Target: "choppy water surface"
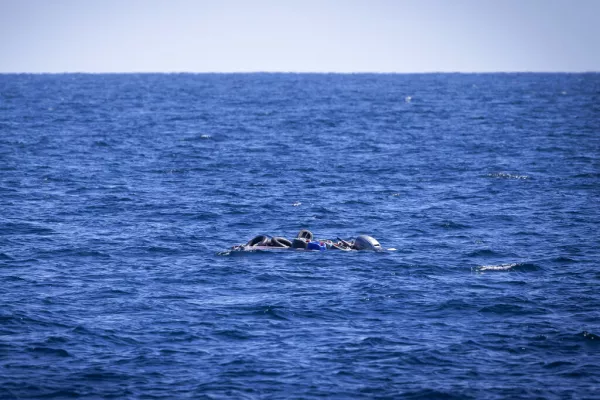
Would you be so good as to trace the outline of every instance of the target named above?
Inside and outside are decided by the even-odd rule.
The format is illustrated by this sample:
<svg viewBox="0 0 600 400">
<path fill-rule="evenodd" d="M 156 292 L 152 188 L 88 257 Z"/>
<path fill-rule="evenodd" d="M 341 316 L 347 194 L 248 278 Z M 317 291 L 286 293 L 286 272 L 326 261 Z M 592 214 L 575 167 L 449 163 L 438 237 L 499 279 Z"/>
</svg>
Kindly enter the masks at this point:
<svg viewBox="0 0 600 400">
<path fill-rule="evenodd" d="M 305 75 L 301 74 L 197 75 L 0 75 L 0 398 L 72 397 L 139 398 L 600 398 L 600 234 L 600 74 L 380 75 Z M 263 233 L 291 237 L 304 227 L 322 238 L 368 234 L 398 251 L 381 254 L 325 252 L 278 254 L 222 254 L 229 247 Z"/>
</svg>

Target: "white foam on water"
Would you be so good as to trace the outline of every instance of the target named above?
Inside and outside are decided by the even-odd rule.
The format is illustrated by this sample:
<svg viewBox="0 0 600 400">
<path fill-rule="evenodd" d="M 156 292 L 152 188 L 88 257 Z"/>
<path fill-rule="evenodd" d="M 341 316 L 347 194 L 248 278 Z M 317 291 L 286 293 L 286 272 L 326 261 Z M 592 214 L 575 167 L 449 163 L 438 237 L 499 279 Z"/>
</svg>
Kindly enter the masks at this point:
<svg viewBox="0 0 600 400">
<path fill-rule="evenodd" d="M 512 263 L 510 264 L 490 265 L 476 267 L 475 270 L 478 271 L 506 271 L 510 270 L 518 265 L 517 263 Z"/>
</svg>

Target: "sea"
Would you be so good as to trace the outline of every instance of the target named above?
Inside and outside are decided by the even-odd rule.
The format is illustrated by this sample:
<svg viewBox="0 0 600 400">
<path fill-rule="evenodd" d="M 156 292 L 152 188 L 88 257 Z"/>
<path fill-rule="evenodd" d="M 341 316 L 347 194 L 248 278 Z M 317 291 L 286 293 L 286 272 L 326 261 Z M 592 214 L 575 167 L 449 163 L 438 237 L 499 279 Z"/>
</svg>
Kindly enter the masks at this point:
<svg viewBox="0 0 600 400">
<path fill-rule="evenodd" d="M 177 399 L 600 399 L 600 73 L 378 74 L 217 73 L 213 74 L 0 74 L 0 398 L 5 399 Z M 319 239 L 351 239 L 364 233 L 377 239 L 386 251 L 234 252 L 230 248 L 262 234 L 292 239 L 303 228 Z"/>
</svg>

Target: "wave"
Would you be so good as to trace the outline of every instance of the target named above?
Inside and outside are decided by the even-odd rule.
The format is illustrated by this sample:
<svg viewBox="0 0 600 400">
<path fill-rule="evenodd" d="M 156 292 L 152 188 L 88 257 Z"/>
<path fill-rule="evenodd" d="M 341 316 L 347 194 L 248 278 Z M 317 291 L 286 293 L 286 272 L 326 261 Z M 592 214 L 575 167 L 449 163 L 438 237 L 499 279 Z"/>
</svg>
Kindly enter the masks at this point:
<svg viewBox="0 0 600 400">
<path fill-rule="evenodd" d="M 30 349 L 31 352 L 41 354 L 52 356 L 64 357 L 68 357 L 72 356 L 66 351 L 67 350 L 54 348 L 46 347 L 35 347 Z"/>
<path fill-rule="evenodd" d="M 0 235 L 52 235 L 56 233 L 53 229 L 29 223 L 13 222 L 8 222 L 0 225 Z"/>
<path fill-rule="evenodd" d="M 541 267 L 535 264 L 531 263 L 510 263 L 506 264 L 492 265 L 488 265 L 478 266 L 471 269 L 475 272 L 508 272 L 512 271 L 523 272 L 529 272 L 541 270 Z"/>
<path fill-rule="evenodd" d="M 40 259 L 46 259 L 56 257 L 79 257 L 100 258 L 104 259 L 111 258 L 111 255 L 107 253 L 92 249 L 78 248 L 63 248 L 61 249 L 40 251 Z"/>
<path fill-rule="evenodd" d="M 547 315 L 549 309 L 532 304 L 518 297 L 514 297 L 506 302 L 502 302 L 485 306 L 479 309 L 479 313 L 487 313 L 501 315 L 509 315 L 517 317 L 523 317 L 527 315 Z"/>
<path fill-rule="evenodd" d="M 481 250 L 476 250 L 471 252 L 466 255 L 469 257 L 485 257 L 496 256 L 500 256 L 501 254 L 489 249 L 479 249 Z"/>
<path fill-rule="evenodd" d="M 433 390 L 435 389 L 422 389 L 424 390 L 411 391 L 402 393 L 401 398 L 406 399 L 414 400 L 427 399 L 444 399 L 448 400 L 459 399 L 469 399 L 474 398 L 463 394 L 455 394 L 443 391 Z"/>
<path fill-rule="evenodd" d="M 523 180 L 527 180 L 531 179 L 531 177 L 527 175 L 512 174 L 501 172 L 497 172 L 499 173 L 490 173 L 486 175 L 487 177 L 496 178 L 508 179 Z"/>
<path fill-rule="evenodd" d="M 456 222 L 449 220 L 448 220 L 434 224 L 437 226 L 444 229 L 453 230 L 454 230 L 468 229 L 472 227 L 469 225 Z"/>
<path fill-rule="evenodd" d="M 571 367 L 576 365 L 576 363 L 568 361 L 560 360 L 558 361 L 554 361 L 543 365 L 543 368 L 548 369 L 553 369 L 567 367 Z"/>
</svg>

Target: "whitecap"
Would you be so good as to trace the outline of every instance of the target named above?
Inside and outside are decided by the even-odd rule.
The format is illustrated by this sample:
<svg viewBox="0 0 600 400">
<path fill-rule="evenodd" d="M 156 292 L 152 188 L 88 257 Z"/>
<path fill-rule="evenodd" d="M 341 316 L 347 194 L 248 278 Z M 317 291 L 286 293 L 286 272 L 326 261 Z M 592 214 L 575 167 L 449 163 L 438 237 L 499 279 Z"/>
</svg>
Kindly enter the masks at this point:
<svg viewBox="0 0 600 400">
<path fill-rule="evenodd" d="M 474 269 L 477 271 L 507 271 L 512 269 L 518 265 L 517 263 L 512 263 L 510 264 L 490 265 L 479 266 Z"/>
<path fill-rule="evenodd" d="M 530 179 L 530 176 L 526 175 L 511 174 L 502 172 L 498 172 L 500 173 L 491 173 L 487 175 L 488 177 L 499 178 L 510 179 L 525 180 Z"/>
<path fill-rule="evenodd" d="M 518 272 L 529 272 L 538 271 L 542 270 L 541 266 L 530 262 L 509 263 L 494 265 L 488 265 L 480 266 L 472 268 L 473 271 L 478 272 L 499 272 L 503 271 Z"/>
</svg>

